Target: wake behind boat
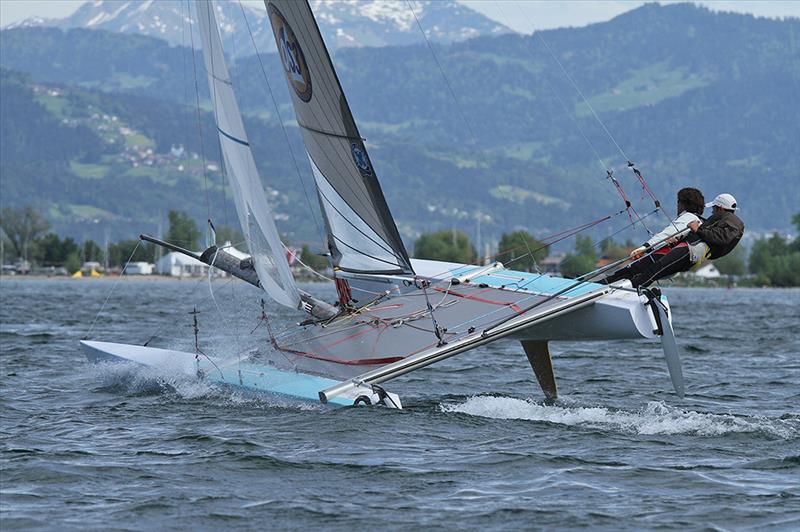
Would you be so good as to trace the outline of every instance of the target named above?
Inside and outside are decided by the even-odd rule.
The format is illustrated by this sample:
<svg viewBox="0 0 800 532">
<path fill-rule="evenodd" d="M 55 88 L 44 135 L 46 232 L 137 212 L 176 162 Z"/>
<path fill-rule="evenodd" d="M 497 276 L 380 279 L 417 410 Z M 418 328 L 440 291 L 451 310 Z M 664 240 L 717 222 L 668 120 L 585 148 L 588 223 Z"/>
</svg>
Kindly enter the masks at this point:
<svg viewBox="0 0 800 532">
<path fill-rule="evenodd" d="M 382 191 L 377 176 L 308 3 L 289 0 L 266 1 L 267 10 L 313 175 L 326 229 L 328 249 L 339 299 L 332 305 L 300 290 L 294 282 L 255 164 L 227 68 L 213 2 L 195 2 L 220 149 L 250 258 L 239 259 L 214 244 L 200 255 L 151 237 L 142 238 L 191 255 L 254 286 L 278 303 L 297 311 L 301 324 L 264 339 L 257 358 L 229 352 L 217 357 L 207 356 L 198 346 L 195 353 L 85 340 L 82 344 L 90 361 L 119 360 L 154 366 L 175 365 L 183 374 L 260 392 L 276 393 L 338 405 L 377 404 L 401 408 L 400 397 L 383 389 L 384 382 L 472 349 L 503 339 L 519 341 L 548 400 L 555 400 L 558 394 L 549 351 L 550 340 L 651 339 L 661 337 L 676 393 L 683 396 L 683 381 L 667 303 L 657 290 L 634 290 L 624 284 L 606 285 L 591 282 L 625 259 L 573 280 L 506 269 L 501 262 L 481 266 L 410 259 Z"/>
</svg>

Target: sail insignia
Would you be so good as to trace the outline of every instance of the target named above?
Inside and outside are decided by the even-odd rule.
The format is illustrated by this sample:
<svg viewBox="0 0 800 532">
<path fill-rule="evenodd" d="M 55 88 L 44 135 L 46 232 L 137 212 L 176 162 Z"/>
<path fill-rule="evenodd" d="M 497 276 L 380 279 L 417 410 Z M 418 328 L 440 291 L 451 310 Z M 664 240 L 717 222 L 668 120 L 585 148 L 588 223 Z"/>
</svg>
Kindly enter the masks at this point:
<svg viewBox="0 0 800 532">
<path fill-rule="evenodd" d="M 308 68 L 302 49 L 293 31 L 283 16 L 274 5 L 268 4 L 268 11 L 271 24 L 275 33 L 279 54 L 288 80 L 295 92 L 302 101 L 307 102 L 311 99 L 312 85 Z"/>
<path fill-rule="evenodd" d="M 363 149 L 363 144 L 359 147 L 359 143 L 353 142 L 351 145 L 351 150 L 354 161 L 360 172 L 363 177 L 370 178 L 374 175 L 371 164 L 364 148 Z"/>
<path fill-rule="evenodd" d="M 298 122 L 310 161 L 328 233 L 328 244 L 334 264 L 340 270 L 371 274 L 413 274 L 411 263 L 378 181 L 375 170 L 355 122 L 312 12 L 307 2 L 292 0 L 265 0 L 267 9 Z"/>
</svg>

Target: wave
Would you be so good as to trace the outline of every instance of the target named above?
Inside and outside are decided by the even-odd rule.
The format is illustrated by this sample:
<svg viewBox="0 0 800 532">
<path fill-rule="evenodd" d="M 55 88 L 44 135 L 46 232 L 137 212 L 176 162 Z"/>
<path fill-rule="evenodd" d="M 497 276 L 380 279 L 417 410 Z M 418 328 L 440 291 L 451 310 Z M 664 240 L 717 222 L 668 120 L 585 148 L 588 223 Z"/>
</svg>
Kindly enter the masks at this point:
<svg viewBox="0 0 800 532">
<path fill-rule="evenodd" d="M 461 403 L 439 405 L 443 412 L 459 413 L 494 419 L 538 421 L 566 425 L 613 429 L 629 433 L 645 435 L 676 435 L 719 436 L 735 433 L 759 433 L 787 440 L 800 437 L 800 424 L 796 420 L 772 419 L 764 417 L 745 417 L 728 414 L 703 413 L 676 408 L 661 402 L 649 402 L 642 410 L 635 412 L 599 407 L 566 406 L 558 405 L 546 406 L 532 401 L 500 396 L 474 396 Z"/>
<path fill-rule="evenodd" d="M 213 392 L 212 383 L 205 382 L 173 370 L 167 366 L 157 367 L 112 362 L 92 365 L 90 373 L 93 380 L 100 382 L 100 390 L 129 395 L 157 395 L 167 393 L 173 393 L 182 398 L 191 399 L 207 396 Z"/>
</svg>

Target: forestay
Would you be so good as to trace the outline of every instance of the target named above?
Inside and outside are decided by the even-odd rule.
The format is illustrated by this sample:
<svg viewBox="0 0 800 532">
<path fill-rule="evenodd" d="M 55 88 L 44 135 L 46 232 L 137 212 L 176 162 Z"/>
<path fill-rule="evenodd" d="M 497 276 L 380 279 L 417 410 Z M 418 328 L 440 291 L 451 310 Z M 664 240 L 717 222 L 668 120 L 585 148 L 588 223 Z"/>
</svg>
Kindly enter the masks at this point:
<svg viewBox="0 0 800 532">
<path fill-rule="evenodd" d="M 410 261 L 384 197 L 363 141 L 359 133 L 320 32 L 307 2 L 294 0 L 264 0 L 285 72 L 297 119 L 311 164 L 328 231 L 328 244 L 335 266 L 341 270 L 363 273 L 413 274 Z"/>
<path fill-rule="evenodd" d="M 267 202 L 244 127 L 226 64 L 213 2 L 197 1 L 196 5 L 204 58 L 223 160 L 229 178 L 239 220 L 262 287 L 276 302 L 294 308 L 300 307 L 300 296 L 289 268 L 284 249 L 275 225 L 272 212 Z"/>
</svg>

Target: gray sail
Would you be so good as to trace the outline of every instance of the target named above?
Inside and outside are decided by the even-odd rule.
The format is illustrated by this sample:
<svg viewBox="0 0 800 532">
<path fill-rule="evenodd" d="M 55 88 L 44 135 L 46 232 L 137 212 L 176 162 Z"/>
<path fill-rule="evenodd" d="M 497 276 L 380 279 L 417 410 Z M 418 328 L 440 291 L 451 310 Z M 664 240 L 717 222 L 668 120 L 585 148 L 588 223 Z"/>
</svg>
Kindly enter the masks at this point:
<svg viewBox="0 0 800 532">
<path fill-rule="evenodd" d="M 336 268 L 350 272 L 413 274 L 410 261 L 381 189 L 363 141 L 359 133 L 325 45 L 308 3 L 296 0 L 264 0 L 285 72 L 297 119 L 311 164 L 328 231 L 328 243 Z"/>
<path fill-rule="evenodd" d="M 228 175 L 239 219 L 261 286 L 277 302 L 293 308 L 300 308 L 300 296 L 287 262 L 284 248 L 275 226 L 272 212 L 267 202 L 246 134 L 226 64 L 213 1 L 196 1 L 198 23 L 201 31 L 204 62 L 207 74 L 223 160 Z"/>
</svg>

